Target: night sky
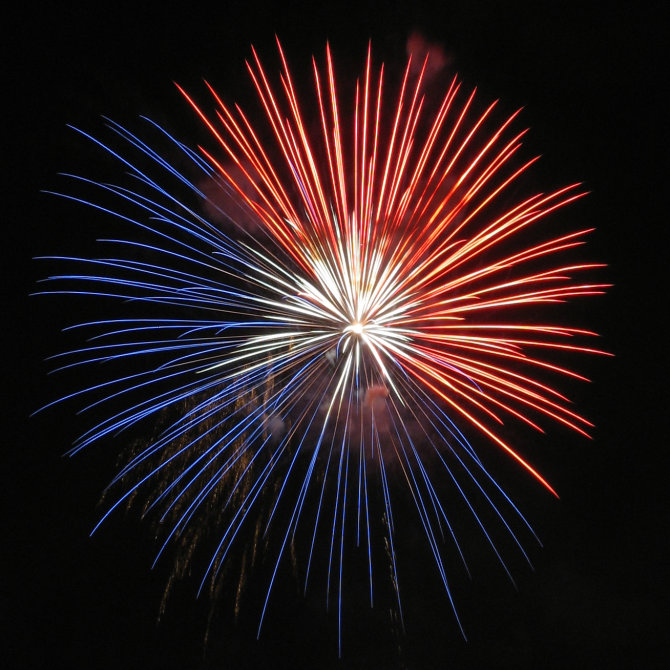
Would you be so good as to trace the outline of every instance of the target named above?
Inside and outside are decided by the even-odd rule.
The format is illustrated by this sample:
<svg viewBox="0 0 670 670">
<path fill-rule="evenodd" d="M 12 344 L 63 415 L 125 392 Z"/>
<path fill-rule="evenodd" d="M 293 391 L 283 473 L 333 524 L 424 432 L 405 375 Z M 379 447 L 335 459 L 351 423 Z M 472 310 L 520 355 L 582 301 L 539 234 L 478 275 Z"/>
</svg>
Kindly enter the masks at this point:
<svg viewBox="0 0 670 670">
<path fill-rule="evenodd" d="M 667 470 L 661 464 L 668 447 L 667 338 L 667 258 L 667 108 L 663 110 L 667 54 L 661 50 L 660 2 L 607 10 L 598 3 L 574 3 L 558 10 L 554 3 L 410 1 L 340 3 L 288 2 L 277 4 L 233 1 L 178 9 L 135 8 L 125 14 L 111 5 L 47 8 L 25 2 L 15 23 L 6 25 L 5 143 L 4 223 L 6 330 L 12 342 L 5 352 L 4 505 L 2 629 L 5 639 L 2 656 L 25 668 L 411 668 L 661 667 L 661 653 L 667 658 L 667 551 Z M 266 63 L 275 65 L 274 34 L 279 35 L 293 70 L 307 76 L 310 54 L 321 56 L 329 39 L 339 73 L 359 74 L 370 38 L 378 62 L 403 67 L 407 35 L 415 28 L 442 45 L 452 58 L 452 67 L 487 100 L 501 98 L 506 110 L 524 107 L 521 123 L 529 126 L 528 153 L 543 153 L 536 179 L 555 187 L 580 179 L 592 193 L 563 216 L 579 226 L 597 226 L 589 245 L 589 259 L 608 263 L 605 279 L 615 284 L 606 296 L 573 306 L 574 320 L 603 334 L 599 344 L 616 357 L 586 360 L 579 367 L 594 383 L 568 387 L 580 411 L 597 424 L 591 441 L 555 428 L 543 441 L 538 463 L 562 498 L 558 502 L 509 468 L 502 483 L 519 497 L 544 546 L 531 548 L 536 572 L 518 565 L 516 592 L 501 572 L 484 568 L 456 590 L 470 642 L 461 639 L 445 597 L 425 585 L 433 565 L 421 552 L 406 560 L 407 635 L 395 635 L 379 611 L 345 623 L 343 660 L 337 660 L 334 621 L 310 600 L 281 595 L 258 643 L 253 613 L 236 625 L 222 614 L 207 647 L 202 646 L 208 605 L 195 599 L 197 576 L 178 589 L 161 624 L 155 623 L 169 566 L 149 570 L 156 550 L 150 527 L 121 512 L 91 539 L 88 534 L 100 516 L 99 497 L 115 470 L 118 442 L 95 446 L 71 459 L 61 456 L 86 425 L 68 404 L 30 419 L 27 415 L 72 387 L 61 378 L 48 377 L 44 359 L 77 343 L 60 329 L 83 318 L 75 301 L 28 297 L 46 271 L 33 256 L 86 251 L 95 236 L 83 212 L 39 191 L 57 186 L 56 172 L 76 169 L 84 173 L 93 156 L 65 125 L 98 129 L 102 113 L 125 123 L 144 113 L 198 142 L 203 135 L 172 82 L 204 95 L 203 78 L 233 99 L 252 100 L 244 63 L 253 42 Z"/>
</svg>

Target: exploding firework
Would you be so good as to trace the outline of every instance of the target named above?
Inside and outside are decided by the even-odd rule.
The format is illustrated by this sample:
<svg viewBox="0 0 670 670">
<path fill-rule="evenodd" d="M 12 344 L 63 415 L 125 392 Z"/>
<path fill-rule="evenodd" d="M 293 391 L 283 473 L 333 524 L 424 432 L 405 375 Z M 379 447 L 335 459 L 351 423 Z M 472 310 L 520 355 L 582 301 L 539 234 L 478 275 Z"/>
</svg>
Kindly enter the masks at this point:
<svg viewBox="0 0 670 670">
<path fill-rule="evenodd" d="M 322 67 L 313 61 L 314 97 L 301 102 L 280 46 L 281 76 L 275 86 L 254 51 L 247 67 L 260 103 L 260 124 L 209 88 L 215 109 L 210 113 L 187 92 L 178 89 L 211 134 L 211 147 L 194 150 L 148 119 L 142 136 L 108 119 L 109 143 L 79 131 L 122 166 L 129 181 L 116 184 L 69 175 L 82 189 L 62 196 L 112 215 L 128 236 L 103 241 L 114 251 L 98 259 L 67 258 L 87 268 L 81 273 L 50 277 L 60 285 L 52 291 L 114 299 L 123 312 L 74 326 L 90 333 L 85 347 L 61 355 L 64 369 L 83 366 L 102 374 L 99 380 L 63 399 L 91 398 L 85 408 L 103 417 L 75 443 L 73 452 L 140 424 L 154 426 L 145 442 L 137 442 L 106 495 L 107 515 L 137 498 L 166 528 L 159 557 L 170 543 L 181 547 L 180 574 L 205 535 L 212 545 L 200 588 L 216 594 L 222 572 L 236 570 L 240 592 L 260 554 L 269 558 L 259 630 L 283 562 L 299 564 L 304 587 L 321 580 L 341 631 L 344 576 L 353 550 L 365 556 L 366 596 L 373 605 L 377 572 L 389 573 L 402 618 L 396 547 L 398 488 L 410 502 L 457 620 L 448 574 L 452 555 L 468 567 L 453 524 L 453 514 L 470 516 L 506 573 L 512 578 L 495 538 L 503 534 L 526 560 L 523 536 L 534 536 L 529 524 L 486 467 L 485 452 L 499 448 L 552 494 L 556 493 L 532 460 L 520 454 L 501 430 L 504 421 L 521 422 L 540 432 L 546 422 L 558 422 L 585 435 L 590 425 L 554 386 L 558 377 L 584 378 L 560 363 L 568 353 L 600 353 L 578 341 L 594 334 L 554 322 L 554 304 L 601 293 L 606 285 L 573 279 L 601 266 L 568 260 L 590 230 L 546 234 L 547 217 L 585 194 L 579 184 L 518 198 L 520 182 L 533 161 L 518 158 L 523 132 L 514 131 L 517 114 L 496 122 L 496 103 L 484 107 L 454 79 L 438 97 L 427 98 L 428 58 L 409 63 L 399 80 L 387 83 L 384 67 L 374 68 L 370 51 L 362 75 L 348 96 L 339 96 L 330 50 Z M 375 571 L 375 550 L 382 542 L 389 570 Z"/>
</svg>

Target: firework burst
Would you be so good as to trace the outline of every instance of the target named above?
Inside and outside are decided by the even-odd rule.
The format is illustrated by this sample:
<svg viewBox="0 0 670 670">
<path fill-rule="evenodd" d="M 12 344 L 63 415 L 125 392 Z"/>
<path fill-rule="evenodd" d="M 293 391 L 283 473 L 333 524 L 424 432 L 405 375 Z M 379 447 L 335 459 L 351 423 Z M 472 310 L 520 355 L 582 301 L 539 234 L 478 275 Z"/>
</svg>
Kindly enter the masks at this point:
<svg viewBox="0 0 670 670">
<path fill-rule="evenodd" d="M 374 600 L 373 536 L 384 534 L 399 613 L 401 576 L 397 574 L 393 490 L 403 481 L 455 614 L 445 556 L 463 557 L 444 496 L 459 498 L 508 575 L 509 570 L 478 510 L 486 512 L 527 559 L 519 533 L 533 533 L 523 516 L 486 469 L 480 450 L 496 446 L 554 495 L 552 485 L 502 435 L 500 428 L 507 419 L 541 430 L 545 422 L 557 422 L 585 435 L 590 425 L 554 386 L 558 376 L 583 378 L 556 361 L 570 353 L 600 353 L 578 342 L 594 333 L 560 325 L 545 306 L 602 292 L 606 285 L 573 279 L 601 266 L 566 260 L 590 230 L 545 234 L 542 230 L 547 217 L 585 194 L 579 184 L 515 200 L 523 175 L 534 162 L 517 158 L 524 133 L 513 130 L 517 114 L 496 123 L 495 103 L 484 108 L 454 79 L 431 114 L 426 114 L 426 63 L 408 65 L 400 81 L 387 84 L 384 68 L 374 68 L 369 50 L 364 71 L 347 100 L 338 94 L 330 50 L 323 68 L 313 61 L 314 99 L 309 112 L 299 98 L 281 46 L 280 84 L 273 85 L 255 52 L 247 65 L 265 121 L 255 124 L 239 106 L 227 104 L 209 87 L 216 108 L 210 113 L 179 88 L 216 142 L 195 152 L 149 119 L 145 139 L 110 120 L 106 126 L 117 137 L 114 146 L 81 132 L 122 165 L 130 182 L 115 184 L 68 175 L 81 186 L 83 196 L 64 195 L 111 215 L 136 233 L 104 242 L 117 251 L 98 260 L 72 259 L 84 264 L 86 272 L 50 277 L 61 284 L 55 291 L 112 297 L 125 307 L 126 315 L 76 325 L 91 332 L 86 347 L 63 354 L 65 366 L 115 371 L 66 398 L 91 397 L 86 409 L 108 414 L 78 440 L 72 452 L 141 423 L 161 424 L 161 430 L 133 454 L 114 480 L 124 486 L 102 519 L 140 493 L 167 528 L 163 546 L 181 542 L 190 559 L 205 509 L 209 535 L 218 536 L 201 584 L 213 590 L 221 568 L 274 532 L 271 563 L 260 620 L 261 625 L 280 565 L 294 555 L 301 564 L 305 589 L 313 579 L 319 547 L 325 547 L 326 600 L 335 604 L 341 630 L 342 586 L 350 543 L 366 554 L 370 603 Z M 466 438 L 467 433 L 485 437 L 477 451 Z M 242 575 L 254 560 L 240 560 Z"/>
</svg>

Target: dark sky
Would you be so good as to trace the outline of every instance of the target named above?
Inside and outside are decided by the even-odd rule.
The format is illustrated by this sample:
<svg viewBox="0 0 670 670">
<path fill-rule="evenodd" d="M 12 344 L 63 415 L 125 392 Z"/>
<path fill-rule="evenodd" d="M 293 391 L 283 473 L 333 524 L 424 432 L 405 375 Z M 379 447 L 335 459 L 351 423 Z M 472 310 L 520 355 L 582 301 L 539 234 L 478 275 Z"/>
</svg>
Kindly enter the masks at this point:
<svg viewBox="0 0 670 670">
<path fill-rule="evenodd" d="M 665 268 L 667 261 L 667 107 L 663 113 L 666 53 L 661 51 L 661 19 L 654 2 L 606 10 L 598 4 L 576 3 L 559 10 L 552 3 L 450 2 L 286 2 L 277 4 L 233 1 L 217 4 L 183 3 L 184 9 L 120 9 L 92 3 L 77 9 L 25 5 L 9 31 L 4 131 L 7 136 L 4 224 L 9 312 L 5 327 L 14 342 L 5 350 L 6 368 L 5 513 L 3 609 L 4 658 L 15 658 L 17 667 L 191 668 L 318 667 L 336 668 L 653 667 L 667 644 L 662 609 L 668 560 L 662 547 L 667 526 L 667 484 L 662 462 L 667 446 L 667 335 L 661 322 L 668 308 Z M 607 296 L 575 311 L 617 357 L 584 363 L 594 382 L 572 394 L 597 427 L 590 442 L 557 430 L 543 466 L 562 498 L 556 503 L 539 490 L 524 494 L 529 515 L 546 546 L 534 553 L 536 572 L 521 571 L 518 593 L 500 576 L 482 575 L 460 593 L 471 642 L 459 639 L 450 610 L 436 599 L 409 598 L 408 636 L 376 635 L 378 620 L 368 632 L 347 631 L 344 660 L 336 660 L 331 619 L 321 618 L 299 603 L 270 625 L 258 644 L 244 625 L 227 627 L 203 657 L 202 638 L 207 611 L 187 590 L 176 596 L 163 625 L 155 625 L 166 570 L 149 571 L 155 547 L 146 527 L 120 515 L 91 540 L 88 535 L 98 516 L 97 501 L 113 470 L 116 455 L 94 448 L 72 460 L 60 457 L 82 428 L 71 405 L 29 420 L 28 414 L 63 391 L 42 360 L 67 346 L 59 330 L 79 316 L 63 314 L 65 304 L 27 297 L 43 270 L 33 256 L 64 252 L 80 233 L 79 213 L 39 192 L 54 185 L 56 172 L 77 164 L 80 147 L 65 124 L 94 128 L 102 113 L 126 122 L 142 112 L 189 133 L 195 126 L 172 81 L 196 90 L 204 77 L 231 96 L 249 96 L 244 64 L 252 42 L 266 58 L 274 59 L 274 34 L 279 36 L 295 70 L 330 39 L 339 70 L 357 73 L 370 38 L 376 54 L 391 65 L 403 64 L 406 35 L 415 28 L 444 45 L 467 84 L 479 86 L 485 99 L 501 98 L 508 109 L 524 106 L 523 121 L 531 127 L 530 148 L 544 154 L 540 175 L 558 184 L 581 179 L 592 193 L 578 208 L 578 221 L 596 225 L 589 257 L 608 263 L 607 279 L 616 285 Z M 420 584 L 425 566 L 419 563 L 408 584 Z"/>
</svg>

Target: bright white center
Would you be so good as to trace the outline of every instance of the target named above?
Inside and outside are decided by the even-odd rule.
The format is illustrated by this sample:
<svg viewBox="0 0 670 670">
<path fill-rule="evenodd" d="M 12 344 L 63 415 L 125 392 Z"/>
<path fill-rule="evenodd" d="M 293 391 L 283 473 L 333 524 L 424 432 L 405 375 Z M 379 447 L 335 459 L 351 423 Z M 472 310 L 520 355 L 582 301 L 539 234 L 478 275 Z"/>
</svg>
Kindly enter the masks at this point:
<svg viewBox="0 0 670 670">
<path fill-rule="evenodd" d="M 360 335 L 364 332 L 364 326 L 363 324 L 359 322 L 355 322 L 348 326 L 345 330 L 351 332 L 355 334 Z"/>
</svg>

